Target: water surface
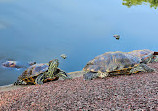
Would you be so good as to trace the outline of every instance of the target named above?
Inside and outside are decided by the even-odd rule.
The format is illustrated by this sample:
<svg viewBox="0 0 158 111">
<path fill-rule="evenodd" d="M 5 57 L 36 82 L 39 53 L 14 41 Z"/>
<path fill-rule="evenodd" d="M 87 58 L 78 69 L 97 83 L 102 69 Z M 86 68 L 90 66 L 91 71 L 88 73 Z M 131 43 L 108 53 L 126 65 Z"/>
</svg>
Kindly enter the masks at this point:
<svg viewBox="0 0 158 111">
<path fill-rule="evenodd" d="M 129 0 L 124 1 L 120 0 L 61 0 L 19 0 L 0 0 L 0 61 L 11 60 L 15 60 L 25 62 L 31 61 L 35 61 L 38 63 L 45 63 L 52 59 L 56 58 L 60 58 L 60 67 L 67 72 L 77 71 L 82 69 L 88 61 L 92 59 L 96 56 L 108 51 L 130 51 L 138 49 L 149 49 L 154 51 L 158 51 L 158 36 L 157 38 L 158 33 L 157 29 L 158 23 L 158 11 L 155 7 L 151 8 L 149 3 L 142 2 L 142 6 L 140 3 L 129 6 L 122 3 L 134 2 Z M 5 85 L 13 83 L 17 78 L 24 70 L 24 69 L 19 70 L 2 68 L 1 66 L 0 71 L 0 85 Z M 65 60 L 62 60 L 59 56 L 64 53 L 69 57 Z M 118 34 L 121 36 L 120 40 L 116 40 L 113 36 L 113 34 Z"/>
</svg>

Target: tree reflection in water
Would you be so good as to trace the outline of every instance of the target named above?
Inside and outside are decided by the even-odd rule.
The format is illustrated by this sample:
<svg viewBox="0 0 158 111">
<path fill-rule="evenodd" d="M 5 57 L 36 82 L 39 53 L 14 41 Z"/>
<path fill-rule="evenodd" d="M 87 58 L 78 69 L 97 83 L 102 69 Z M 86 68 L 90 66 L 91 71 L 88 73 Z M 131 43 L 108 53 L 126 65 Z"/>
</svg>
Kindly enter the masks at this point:
<svg viewBox="0 0 158 111">
<path fill-rule="evenodd" d="M 150 4 L 151 9 L 152 8 L 155 8 L 155 10 L 158 6 L 158 0 L 123 0 L 123 3 L 121 4 L 125 5 L 130 8 L 132 6 L 140 5 L 145 4 Z"/>
</svg>

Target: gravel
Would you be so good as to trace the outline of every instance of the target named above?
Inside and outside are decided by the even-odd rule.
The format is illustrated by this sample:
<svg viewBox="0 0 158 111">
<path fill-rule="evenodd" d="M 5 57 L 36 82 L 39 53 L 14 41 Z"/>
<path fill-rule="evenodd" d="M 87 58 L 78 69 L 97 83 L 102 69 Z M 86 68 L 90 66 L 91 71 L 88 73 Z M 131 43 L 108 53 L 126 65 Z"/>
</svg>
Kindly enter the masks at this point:
<svg viewBox="0 0 158 111">
<path fill-rule="evenodd" d="M 40 111 L 51 110 L 60 111 L 64 110 L 65 111 L 69 110 L 72 111 L 89 111 L 87 110 L 94 111 L 102 111 L 100 110 L 107 111 L 158 111 L 158 63 L 148 64 L 157 70 L 152 73 L 142 73 L 130 75 L 122 75 L 110 77 L 103 79 L 97 79 L 89 81 L 85 81 L 82 77 L 80 77 L 70 80 L 60 80 L 47 83 L 40 85 L 35 85 L 31 86 L 23 87 L 13 90 L 0 92 L 0 111 L 7 111 L 5 110 L 12 111 L 23 110 Z"/>
</svg>

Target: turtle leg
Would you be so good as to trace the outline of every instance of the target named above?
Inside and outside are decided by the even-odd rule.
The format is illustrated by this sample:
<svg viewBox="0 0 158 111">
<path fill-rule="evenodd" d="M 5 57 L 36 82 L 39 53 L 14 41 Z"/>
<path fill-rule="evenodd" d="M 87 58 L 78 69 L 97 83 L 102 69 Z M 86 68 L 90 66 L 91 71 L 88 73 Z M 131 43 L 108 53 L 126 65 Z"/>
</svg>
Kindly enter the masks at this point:
<svg viewBox="0 0 158 111">
<path fill-rule="evenodd" d="M 103 78 L 109 76 L 109 73 L 108 72 L 104 72 L 98 71 L 98 76 L 99 78 Z"/>
<path fill-rule="evenodd" d="M 109 73 L 108 72 L 104 72 L 98 71 L 98 73 L 91 72 L 87 72 L 87 73 L 83 75 L 83 78 L 86 80 L 91 80 L 97 78 L 103 78 L 109 76 Z"/>
<path fill-rule="evenodd" d="M 44 78 L 44 74 L 43 73 L 39 75 L 38 75 L 35 80 L 35 84 L 43 84 Z"/>
<path fill-rule="evenodd" d="M 60 72 L 54 75 L 57 77 L 62 77 L 64 79 L 72 79 L 72 77 L 65 72 L 66 71 L 60 70 Z"/>
<path fill-rule="evenodd" d="M 27 83 L 25 81 L 21 80 L 16 80 L 18 81 L 14 82 L 14 85 L 26 85 Z"/>
<path fill-rule="evenodd" d="M 14 82 L 14 85 L 20 85 L 21 83 L 17 80 L 18 81 Z"/>
<path fill-rule="evenodd" d="M 151 68 L 145 64 L 143 63 L 141 64 L 140 64 L 136 67 L 130 70 L 130 73 L 134 73 L 143 72 L 152 72 L 156 69 Z"/>
<path fill-rule="evenodd" d="M 17 80 L 18 81 L 14 82 L 14 85 L 21 85 L 22 83 Z"/>
<path fill-rule="evenodd" d="M 94 79 L 98 77 L 98 73 L 87 72 L 87 73 L 83 75 L 84 80 L 90 80 Z"/>
<path fill-rule="evenodd" d="M 151 68 L 145 64 L 141 63 L 143 64 L 138 65 L 141 67 L 147 72 L 154 72 L 156 70 L 153 68 Z"/>
</svg>

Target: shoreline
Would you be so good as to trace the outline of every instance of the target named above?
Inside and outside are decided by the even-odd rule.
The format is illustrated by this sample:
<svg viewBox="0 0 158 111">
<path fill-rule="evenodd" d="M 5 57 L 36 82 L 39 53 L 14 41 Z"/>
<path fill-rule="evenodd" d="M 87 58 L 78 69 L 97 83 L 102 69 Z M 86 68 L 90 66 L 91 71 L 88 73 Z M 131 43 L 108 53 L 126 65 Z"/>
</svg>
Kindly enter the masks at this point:
<svg viewBox="0 0 158 111">
<path fill-rule="evenodd" d="M 0 86 L 0 92 L 9 91 L 21 88 L 26 87 L 33 86 L 35 85 L 17 85 L 15 86 L 14 84 L 10 84 L 8 85 Z M 72 77 L 72 79 L 80 77 L 84 74 L 86 73 L 83 71 L 73 71 L 75 72 L 71 72 L 67 73 Z M 59 78 L 59 80 L 64 80 L 61 78 Z"/>
<path fill-rule="evenodd" d="M 34 86 L 36 85 L 19 85 L 15 86 L 14 84 L 10 84 L 8 85 L 0 86 L 0 92 L 11 91 L 12 90 L 19 89 L 25 87 Z M 76 71 L 67 73 L 72 77 L 72 79 L 78 78 L 83 76 L 83 74 L 87 73 L 82 70 L 80 71 Z M 157 69 L 158 67 L 154 67 L 154 65 L 158 64 L 156 63 L 151 63 L 148 65 L 153 67 L 153 68 Z M 57 80 L 60 81 L 64 79 L 60 78 Z M 157 73 L 157 72 L 155 69 L 155 73 Z"/>
<path fill-rule="evenodd" d="M 148 65 L 155 69 L 155 71 L 149 73 L 145 72 L 141 72 L 137 74 L 125 75 L 108 77 L 104 79 L 97 78 L 89 81 L 85 81 L 82 76 L 83 73 L 80 71 L 69 73 L 74 79 L 66 80 L 61 80 L 49 82 L 42 85 L 33 85 L 13 90 L 0 92 L 0 110 L 37 110 L 41 111 L 46 110 L 99 110 L 112 110 L 110 109 L 117 110 L 151 110 L 158 111 L 157 100 L 158 96 L 157 92 L 158 84 L 158 63 L 154 63 Z"/>
</svg>

